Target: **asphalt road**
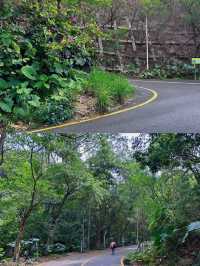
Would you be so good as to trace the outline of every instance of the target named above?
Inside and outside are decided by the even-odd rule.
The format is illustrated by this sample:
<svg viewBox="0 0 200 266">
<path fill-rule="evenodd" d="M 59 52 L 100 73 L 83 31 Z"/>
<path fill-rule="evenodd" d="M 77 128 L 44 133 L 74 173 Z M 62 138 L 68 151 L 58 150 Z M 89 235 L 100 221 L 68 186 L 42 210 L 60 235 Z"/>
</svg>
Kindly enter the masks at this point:
<svg viewBox="0 0 200 266">
<path fill-rule="evenodd" d="M 155 90 L 159 94 L 157 100 L 143 107 L 110 117 L 102 118 L 98 120 L 64 128 L 56 129 L 53 131 L 58 133 L 103 132 L 110 132 L 115 133 L 119 132 L 124 133 L 135 133 L 172 132 L 189 132 L 191 133 L 200 132 L 200 82 L 184 81 L 143 81 L 133 80 L 132 82 L 139 87 L 147 88 Z"/>
<path fill-rule="evenodd" d="M 110 252 L 105 252 L 105 254 L 98 256 L 92 259 L 87 263 L 83 266 L 120 266 L 121 264 L 121 258 L 129 253 L 131 249 L 129 246 L 129 248 L 119 249 L 116 250 L 116 254 L 112 256 Z"/>
<path fill-rule="evenodd" d="M 135 246 L 131 246 L 133 247 L 119 248 L 117 249 L 115 255 L 111 255 L 111 254 L 110 250 L 108 250 L 97 252 L 92 252 L 84 255 L 78 254 L 69 255 L 69 256 L 65 258 L 65 257 L 55 260 L 49 261 L 42 263 L 39 264 L 39 266 L 120 266 L 122 257 L 124 256 L 132 250 L 133 250 L 137 247 Z"/>
</svg>

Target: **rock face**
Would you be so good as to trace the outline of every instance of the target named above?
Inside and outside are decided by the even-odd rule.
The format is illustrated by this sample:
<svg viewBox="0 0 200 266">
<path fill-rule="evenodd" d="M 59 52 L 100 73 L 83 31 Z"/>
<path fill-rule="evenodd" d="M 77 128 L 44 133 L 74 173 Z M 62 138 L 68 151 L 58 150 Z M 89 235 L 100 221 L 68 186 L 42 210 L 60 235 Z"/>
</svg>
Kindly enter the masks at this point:
<svg viewBox="0 0 200 266">
<path fill-rule="evenodd" d="M 112 37 L 103 40 L 99 42 L 99 55 L 102 59 L 103 65 L 110 70 L 125 68 L 125 70 L 135 64 L 142 66 L 145 66 L 146 62 L 146 33 L 144 16 L 142 17 L 136 4 L 130 0 L 126 6 L 124 0 L 119 9 L 115 8 L 112 14 L 112 18 L 108 10 L 101 15 L 101 21 L 98 23 L 103 26 L 104 31 Z M 148 25 L 149 45 L 149 56 L 150 64 L 163 64 L 167 62 L 176 60 L 185 62 L 191 64 L 191 57 L 199 57 L 200 51 L 200 35 L 195 33 L 193 29 L 188 26 L 183 18 L 183 14 L 184 10 L 173 0 L 174 4 L 166 15 L 158 14 L 154 17 L 149 17 Z"/>
</svg>

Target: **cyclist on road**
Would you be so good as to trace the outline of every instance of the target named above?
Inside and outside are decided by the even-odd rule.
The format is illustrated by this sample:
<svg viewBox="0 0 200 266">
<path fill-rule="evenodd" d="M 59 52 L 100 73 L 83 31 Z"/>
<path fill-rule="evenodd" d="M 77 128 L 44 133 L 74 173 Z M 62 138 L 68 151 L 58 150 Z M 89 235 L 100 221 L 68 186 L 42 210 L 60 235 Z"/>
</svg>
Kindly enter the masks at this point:
<svg viewBox="0 0 200 266">
<path fill-rule="evenodd" d="M 114 241 L 113 240 L 110 244 L 110 248 L 112 251 L 112 255 L 115 255 L 115 250 L 117 246 L 116 242 Z"/>
</svg>

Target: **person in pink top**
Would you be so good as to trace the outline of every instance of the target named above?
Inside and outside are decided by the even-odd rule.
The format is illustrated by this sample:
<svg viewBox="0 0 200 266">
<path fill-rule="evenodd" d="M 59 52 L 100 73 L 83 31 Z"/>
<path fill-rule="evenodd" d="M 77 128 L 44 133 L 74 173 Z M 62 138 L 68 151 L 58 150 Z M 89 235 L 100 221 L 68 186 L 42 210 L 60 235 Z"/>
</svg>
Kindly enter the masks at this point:
<svg viewBox="0 0 200 266">
<path fill-rule="evenodd" d="M 115 255 L 115 250 L 117 246 L 116 242 L 114 241 L 113 240 L 110 244 L 110 248 L 112 251 L 112 255 Z"/>
</svg>

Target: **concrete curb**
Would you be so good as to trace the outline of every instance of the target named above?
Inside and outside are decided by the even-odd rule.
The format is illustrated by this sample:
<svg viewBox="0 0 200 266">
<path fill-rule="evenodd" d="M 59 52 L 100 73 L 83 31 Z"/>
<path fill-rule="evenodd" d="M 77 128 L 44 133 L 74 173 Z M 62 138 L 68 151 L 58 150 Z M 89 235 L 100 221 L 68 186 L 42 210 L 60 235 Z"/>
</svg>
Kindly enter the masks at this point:
<svg viewBox="0 0 200 266">
<path fill-rule="evenodd" d="M 142 87 L 139 87 L 149 92 L 151 92 L 152 96 L 147 100 L 141 103 L 134 105 L 130 107 L 126 108 L 110 113 L 104 115 L 100 115 L 87 119 L 80 120 L 76 121 L 70 121 L 57 126 L 53 126 L 34 130 L 26 131 L 29 133 L 40 133 L 50 131 L 55 129 L 59 129 L 77 125 L 98 120 L 102 118 L 110 117 L 123 113 L 136 109 L 143 107 L 154 101 L 158 98 L 158 94 L 155 90 Z"/>
</svg>

